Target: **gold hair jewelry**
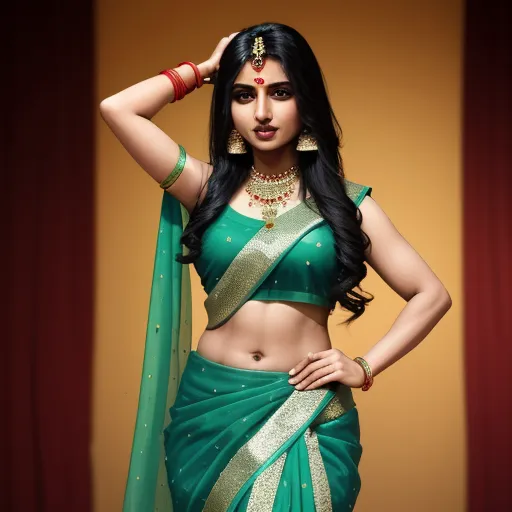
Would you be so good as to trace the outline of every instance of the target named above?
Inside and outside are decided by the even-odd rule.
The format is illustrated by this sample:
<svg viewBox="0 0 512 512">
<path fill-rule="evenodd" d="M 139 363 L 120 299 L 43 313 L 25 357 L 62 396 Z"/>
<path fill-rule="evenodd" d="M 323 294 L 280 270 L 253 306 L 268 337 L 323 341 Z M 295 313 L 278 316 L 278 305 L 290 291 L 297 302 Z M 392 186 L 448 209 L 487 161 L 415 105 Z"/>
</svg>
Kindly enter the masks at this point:
<svg viewBox="0 0 512 512">
<path fill-rule="evenodd" d="M 262 206 L 262 216 L 265 221 L 265 227 L 270 230 L 274 225 L 278 210 L 279 204 L 286 205 L 294 189 L 295 182 L 299 176 L 299 166 L 293 166 L 283 173 L 276 175 L 265 175 L 257 172 L 252 165 L 250 180 L 247 185 L 245 190 L 251 197 L 249 204 L 250 208 L 255 204 Z"/>
<path fill-rule="evenodd" d="M 365 373 L 365 381 L 362 387 L 362 391 L 367 391 L 371 387 L 373 383 L 373 379 L 372 370 L 368 363 L 367 364 L 366 360 L 361 357 L 357 357 L 353 359 L 357 363 L 362 367 Z"/>
<path fill-rule="evenodd" d="M 256 37 L 253 44 L 252 55 L 254 55 L 253 59 L 251 64 L 253 69 L 259 73 L 265 66 L 265 62 L 263 56 L 266 55 L 266 50 L 263 41 L 263 37 Z"/>
<path fill-rule="evenodd" d="M 296 147 L 297 151 L 313 151 L 318 149 L 317 141 L 315 137 L 308 133 L 309 132 L 305 129 L 301 134 L 298 139 L 297 145 Z"/>
<path fill-rule="evenodd" d="M 233 129 L 230 134 L 227 144 L 227 150 L 229 154 L 243 154 L 247 153 L 247 148 L 244 140 L 240 134 L 236 129 Z"/>
<path fill-rule="evenodd" d="M 166 189 L 173 185 L 182 172 L 186 161 L 186 152 L 183 146 L 179 145 L 180 154 L 177 162 L 175 167 L 171 173 L 160 183 L 160 187 L 165 190 Z"/>
</svg>

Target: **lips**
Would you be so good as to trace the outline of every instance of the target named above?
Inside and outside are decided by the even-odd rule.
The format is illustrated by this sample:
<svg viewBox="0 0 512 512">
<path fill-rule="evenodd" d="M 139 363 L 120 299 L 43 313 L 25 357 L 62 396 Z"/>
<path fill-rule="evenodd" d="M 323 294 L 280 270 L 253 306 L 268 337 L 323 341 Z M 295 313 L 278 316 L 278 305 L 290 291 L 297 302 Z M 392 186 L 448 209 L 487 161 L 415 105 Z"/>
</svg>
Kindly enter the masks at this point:
<svg viewBox="0 0 512 512">
<path fill-rule="evenodd" d="M 258 139 L 264 140 L 268 140 L 273 138 L 277 130 L 277 129 L 273 130 L 265 130 L 267 131 L 259 130 L 255 130 L 255 134 Z"/>
<path fill-rule="evenodd" d="M 277 131 L 277 128 L 269 126 L 267 127 L 262 127 L 254 129 L 255 132 L 263 132 L 263 133 L 271 131 Z"/>
</svg>

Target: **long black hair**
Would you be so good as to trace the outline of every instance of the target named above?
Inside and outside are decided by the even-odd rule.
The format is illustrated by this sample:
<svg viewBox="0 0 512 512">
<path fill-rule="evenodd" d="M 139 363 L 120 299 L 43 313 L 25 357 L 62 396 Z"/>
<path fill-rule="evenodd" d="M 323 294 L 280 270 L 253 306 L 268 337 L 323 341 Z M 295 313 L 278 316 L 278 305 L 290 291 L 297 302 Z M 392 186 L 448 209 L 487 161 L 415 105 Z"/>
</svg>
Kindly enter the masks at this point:
<svg viewBox="0 0 512 512">
<path fill-rule="evenodd" d="M 227 151 L 227 140 L 234 126 L 231 114 L 231 90 L 234 82 L 245 63 L 252 58 L 251 54 L 254 37 L 263 36 L 267 56 L 278 59 L 293 89 L 302 123 L 317 140 L 318 151 L 298 152 L 298 162 L 301 172 L 301 197 L 305 200 L 305 191 L 309 190 L 322 216 L 331 228 L 335 239 L 339 273 L 331 289 L 330 303 L 338 303 L 353 314 L 343 322 L 349 324 L 364 313 L 365 305 L 375 298 L 370 293 L 368 298 L 355 291 L 356 286 L 361 291 L 360 282 L 366 277 L 367 271 L 364 252 L 371 242 L 361 228 L 362 218 L 361 212 L 347 195 L 343 185 L 344 175 L 342 161 L 339 151 L 342 132 L 329 101 L 321 70 L 312 50 L 306 40 L 295 29 L 280 23 L 264 23 L 242 30 L 232 39 L 223 52 L 216 75 L 210 114 L 210 162 L 213 166 L 213 171 L 207 183 L 207 192 L 202 202 L 195 205 L 180 241 L 190 250 L 187 255 L 178 255 L 176 259 L 182 263 L 193 263 L 201 253 L 201 238 L 208 225 L 219 216 L 234 194 L 249 176 L 250 169 L 254 162 L 251 145 L 247 144 L 247 154 L 230 155 Z"/>
</svg>

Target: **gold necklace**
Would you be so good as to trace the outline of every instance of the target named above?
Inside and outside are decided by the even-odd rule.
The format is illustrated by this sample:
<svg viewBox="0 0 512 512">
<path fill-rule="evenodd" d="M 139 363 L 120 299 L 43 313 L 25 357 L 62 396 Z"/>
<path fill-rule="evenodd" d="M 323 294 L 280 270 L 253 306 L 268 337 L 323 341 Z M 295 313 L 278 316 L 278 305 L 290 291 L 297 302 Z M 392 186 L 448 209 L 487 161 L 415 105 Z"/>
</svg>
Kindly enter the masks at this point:
<svg viewBox="0 0 512 512">
<path fill-rule="evenodd" d="M 265 175 L 257 172 L 253 165 L 251 168 L 250 180 L 247 185 L 245 190 L 250 196 L 249 206 L 252 207 L 254 203 L 262 207 L 262 216 L 266 223 L 265 227 L 270 230 L 274 225 L 280 203 L 285 207 L 293 192 L 295 184 L 299 175 L 299 166 L 293 166 L 285 172 L 275 175 Z"/>
</svg>

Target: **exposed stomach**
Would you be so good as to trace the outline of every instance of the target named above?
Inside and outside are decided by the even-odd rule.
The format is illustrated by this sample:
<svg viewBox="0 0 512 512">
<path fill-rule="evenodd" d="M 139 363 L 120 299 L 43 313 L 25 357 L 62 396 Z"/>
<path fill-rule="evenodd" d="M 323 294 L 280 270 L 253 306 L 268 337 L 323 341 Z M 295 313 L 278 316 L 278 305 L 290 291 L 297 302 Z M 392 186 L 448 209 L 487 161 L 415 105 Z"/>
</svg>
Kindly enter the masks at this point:
<svg viewBox="0 0 512 512">
<path fill-rule="evenodd" d="M 329 308 L 310 304 L 287 301 L 267 301 L 249 300 L 224 324 L 216 329 L 203 331 L 198 343 L 197 352 L 207 359 L 229 366 L 246 369 L 287 372 L 310 353 L 331 349 L 331 344 L 327 324 Z"/>
</svg>

